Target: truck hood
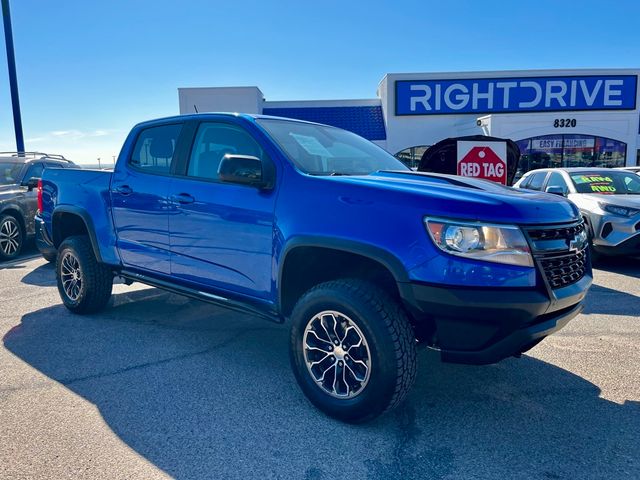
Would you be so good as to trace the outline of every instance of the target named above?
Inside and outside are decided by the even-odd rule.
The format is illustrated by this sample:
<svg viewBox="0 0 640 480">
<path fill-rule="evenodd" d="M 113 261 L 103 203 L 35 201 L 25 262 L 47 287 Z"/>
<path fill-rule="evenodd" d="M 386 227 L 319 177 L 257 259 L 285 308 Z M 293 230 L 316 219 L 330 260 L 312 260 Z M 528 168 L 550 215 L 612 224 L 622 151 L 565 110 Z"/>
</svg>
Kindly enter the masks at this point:
<svg viewBox="0 0 640 480">
<path fill-rule="evenodd" d="M 562 196 L 507 187 L 488 181 L 450 175 L 403 171 L 382 171 L 364 176 L 347 176 L 327 177 L 337 182 L 377 189 L 384 192 L 404 193 L 403 200 L 424 205 L 425 213 L 431 215 L 500 223 L 532 224 L 569 222 L 579 219 L 579 210 L 569 201 Z"/>
</svg>

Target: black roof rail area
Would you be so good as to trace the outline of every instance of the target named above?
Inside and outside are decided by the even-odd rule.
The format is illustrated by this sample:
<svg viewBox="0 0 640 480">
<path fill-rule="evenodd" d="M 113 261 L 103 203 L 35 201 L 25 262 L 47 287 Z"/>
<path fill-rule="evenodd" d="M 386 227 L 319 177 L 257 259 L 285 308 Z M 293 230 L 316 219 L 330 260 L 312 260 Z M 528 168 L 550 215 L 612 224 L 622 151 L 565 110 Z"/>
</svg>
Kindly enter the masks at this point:
<svg viewBox="0 0 640 480">
<path fill-rule="evenodd" d="M 70 163 L 74 163 L 71 160 L 67 159 L 62 155 L 56 154 L 50 154 L 42 152 L 22 152 L 8 151 L 6 152 L 0 152 L 0 156 L 7 155 L 11 155 L 9 156 L 20 158 L 18 157 L 33 158 L 43 157 L 65 161 Z"/>
</svg>

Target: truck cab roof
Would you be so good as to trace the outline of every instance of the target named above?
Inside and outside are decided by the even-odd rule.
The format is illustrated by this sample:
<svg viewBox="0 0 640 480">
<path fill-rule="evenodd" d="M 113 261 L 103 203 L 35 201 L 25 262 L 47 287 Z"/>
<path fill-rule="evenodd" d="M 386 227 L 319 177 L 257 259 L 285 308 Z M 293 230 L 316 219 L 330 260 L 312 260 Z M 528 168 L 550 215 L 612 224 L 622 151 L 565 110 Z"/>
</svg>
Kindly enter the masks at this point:
<svg viewBox="0 0 640 480">
<path fill-rule="evenodd" d="M 135 127 L 141 127 L 164 123 L 178 122 L 193 120 L 220 119 L 221 117 L 236 118 L 241 118 L 250 122 L 254 122 L 258 119 L 273 119 L 300 123 L 313 124 L 318 124 L 320 123 L 296 119 L 274 116 L 258 114 L 252 114 L 229 112 L 198 112 L 200 113 L 178 115 L 163 117 L 142 122 L 136 125 Z"/>
</svg>

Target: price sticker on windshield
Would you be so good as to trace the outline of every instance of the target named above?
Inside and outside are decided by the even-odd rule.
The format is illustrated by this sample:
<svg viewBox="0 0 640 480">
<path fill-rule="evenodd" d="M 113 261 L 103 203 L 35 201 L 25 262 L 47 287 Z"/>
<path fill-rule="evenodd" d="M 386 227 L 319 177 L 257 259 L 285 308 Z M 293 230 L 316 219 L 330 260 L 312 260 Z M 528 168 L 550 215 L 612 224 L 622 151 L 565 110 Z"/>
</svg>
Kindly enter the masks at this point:
<svg viewBox="0 0 640 480">
<path fill-rule="evenodd" d="M 582 184 L 588 184 L 592 192 L 597 193 L 616 193 L 616 188 L 613 184 L 613 178 L 606 176 L 597 176 L 581 175 L 574 179 L 577 183 Z"/>
<path fill-rule="evenodd" d="M 319 142 L 317 138 L 310 136 L 303 135 L 299 134 L 290 133 L 290 136 L 294 138 L 297 143 L 309 154 L 329 158 L 334 156 Z"/>
</svg>

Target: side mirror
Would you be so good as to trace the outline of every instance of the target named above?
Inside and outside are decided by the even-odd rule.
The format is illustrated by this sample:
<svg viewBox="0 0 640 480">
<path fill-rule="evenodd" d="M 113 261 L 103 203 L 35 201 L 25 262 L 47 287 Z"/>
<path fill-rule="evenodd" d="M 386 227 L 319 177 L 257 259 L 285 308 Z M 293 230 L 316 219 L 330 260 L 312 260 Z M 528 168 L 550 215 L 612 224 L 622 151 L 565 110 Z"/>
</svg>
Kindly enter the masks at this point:
<svg viewBox="0 0 640 480">
<path fill-rule="evenodd" d="M 38 183 L 40 179 L 36 177 L 32 177 L 27 180 L 22 182 L 22 186 L 26 186 L 29 192 L 30 192 L 37 188 L 38 187 Z"/>
<path fill-rule="evenodd" d="M 273 187 L 273 175 L 265 172 L 265 165 L 262 160 L 254 156 L 233 154 L 225 154 L 222 159 L 218 171 L 218 177 L 221 182 L 231 183 L 252 186 L 262 189 L 269 189 Z"/>
<path fill-rule="evenodd" d="M 546 187 L 545 192 L 548 193 L 567 197 L 568 193 L 568 188 L 565 186 L 550 186 Z"/>
</svg>

